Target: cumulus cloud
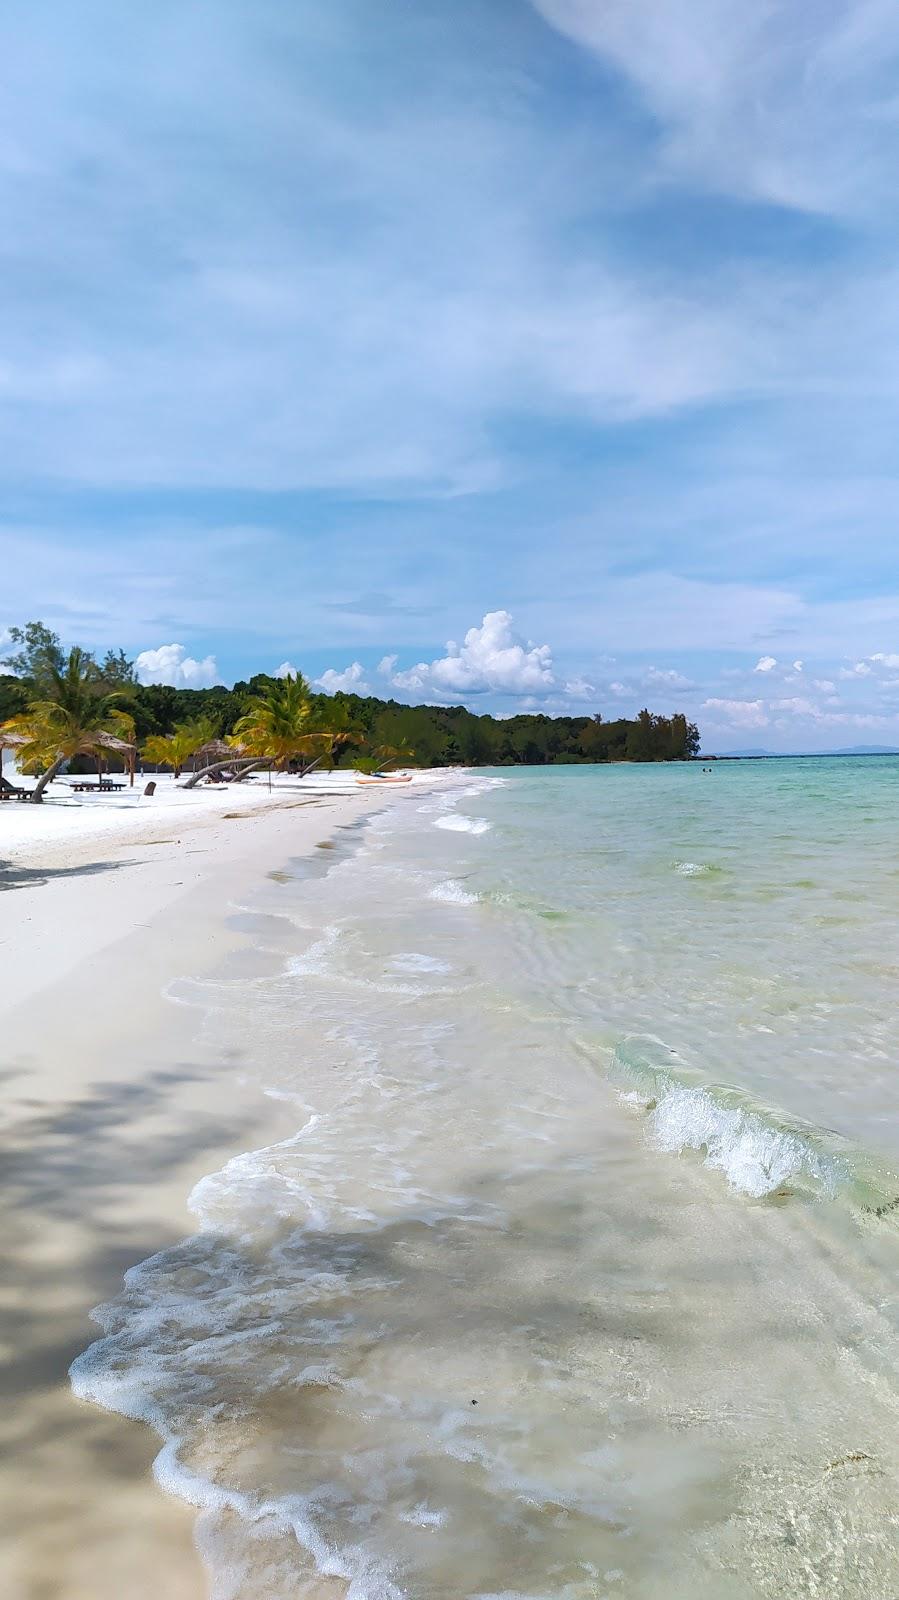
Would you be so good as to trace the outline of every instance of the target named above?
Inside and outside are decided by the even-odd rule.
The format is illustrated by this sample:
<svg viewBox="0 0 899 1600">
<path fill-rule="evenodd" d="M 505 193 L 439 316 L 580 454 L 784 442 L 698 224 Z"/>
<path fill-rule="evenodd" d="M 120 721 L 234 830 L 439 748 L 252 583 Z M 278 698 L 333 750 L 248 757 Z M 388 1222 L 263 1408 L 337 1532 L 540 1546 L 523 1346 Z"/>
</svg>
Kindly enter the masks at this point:
<svg viewBox="0 0 899 1600">
<path fill-rule="evenodd" d="M 581 675 L 564 682 L 564 693 L 574 699 L 589 699 L 594 697 L 597 692 L 595 685 Z"/>
<path fill-rule="evenodd" d="M 370 685 L 366 681 L 364 668 L 357 660 L 341 670 L 328 669 L 313 681 L 327 693 L 343 692 L 364 695 L 371 693 Z"/>
<path fill-rule="evenodd" d="M 712 720 L 718 724 L 724 723 L 741 728 L 759 728 L 767 726 L 769 719 L 765 705 L 762 700 L 745 701 L 734 699 L 711 697 L 703 701 L 703 709 L 713 712 Z"/>
<path fill-rule="evenodd" d="M 275 678 L 298 677 L 298 669 L 289 661 L 285 660 L 277 668 L 274 673 Z"/>
<path fill-rule="evenodd" d="M 771 702 L 771 708 L 776 711 L 787 711 L 793 713 L 794 715 L 819 719 L 823 714 L 821 707 L 806 697 L 800 696 L 793 696 L 779 699 Z"/>
<path fill-rule="evenodd" d="M 769 655 L 764 655 L 757 662 L 753 670 L 758 673 L 766 674 L 774 670 L 777 666 L 777 659 Z"/>
<path fill-rule="evenodd" d="M 376 669 L 379 675 L 390 677 L 394 671 L 398 660 L 398 654 L 389 654 L 382 657 Z"/>
<path fill-rule="evenodd" d="M 554 671 L 550 646 L 523 640 L 515 634 L 511 613 L 499 610 L 485 614 L 481 624 L 468 630 L 461 645 L 448 640 L 445 655 L 430 662 L 419 662 L 410 669 L 393 673 L 390 681 L 395 687 L 408 691 L 431 694 L 445 700 L 489 693 L 521 697 L 531 695 L 544 696 L 559 687 Z"/>
<path fill-rule="evenodd" d="M 197 660 L 188 655 L 185 646 L 173 643 L 140 652 L 133 663 L 138 682 L 145 685 L 162 684 L 180 688 L 204 688 L 213 686 L 218 680 L 218 671 L 215 658 L 209 654 L 202 660 Z"/>
</svg>

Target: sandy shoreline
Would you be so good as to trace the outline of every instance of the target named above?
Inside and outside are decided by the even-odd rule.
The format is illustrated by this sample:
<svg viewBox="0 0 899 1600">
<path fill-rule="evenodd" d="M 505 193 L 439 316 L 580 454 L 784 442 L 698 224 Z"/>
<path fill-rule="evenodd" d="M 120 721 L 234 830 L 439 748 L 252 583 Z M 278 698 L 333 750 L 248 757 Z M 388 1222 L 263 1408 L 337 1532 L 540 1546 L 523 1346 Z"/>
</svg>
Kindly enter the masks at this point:
<svg viewBox="0 0 899 1600">
<path fill-rule="evenodd" d="M 181 976 L 206 974 L 252 945 L 232 910 L 258 881 L 386 803 L 367 789 L 337 795 L 285 783 L 271 798 L 262 789 L 203 795 L 195 806 L 132 811 L 94 831 L 68 826 L 82 819 L 36 811 L 4 835 L 5 812 L 29 813 L 29 807 L 7 807 L 0 816 L 0 1033 L 4 1093 L 3 1300 L 0 1333 L 4 1390 L 2 1499 L 15 1536 L 0 1554 L 0 1583 L 11 1600 L 121 1600 L 163 1594 L 170 1600 L 195 1600 L 206 1588 L 192 1541 L 193 1513 L 157 1490 L 148 1471 L 158 1445 L 151 1431 L 74 1401 L 67 1380 L 68 1363 L 95 1336 L 88 1310 L 117 1291 L 123 1270 L 191 1229 L 185 1201 L 195 1181 L 237 1152 L 292 1132 L 289 1111 L 243 1084 L 239 1058 L 222 1068 L 204 1054 L 196 1013 L 163 1000 L 165 987 Z"/>
</svg>

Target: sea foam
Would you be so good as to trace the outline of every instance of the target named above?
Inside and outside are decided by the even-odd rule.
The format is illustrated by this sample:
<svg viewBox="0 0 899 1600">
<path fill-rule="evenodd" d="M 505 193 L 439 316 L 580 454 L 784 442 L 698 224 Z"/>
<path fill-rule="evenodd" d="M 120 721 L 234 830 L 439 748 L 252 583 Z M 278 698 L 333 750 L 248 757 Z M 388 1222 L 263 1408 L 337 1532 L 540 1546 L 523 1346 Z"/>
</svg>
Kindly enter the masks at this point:
<svg viewBox="0 0 899 1600">
<path fill-rule="evenodd" d="M 763 1198 L 788 1185 L 809 1188 L 820 1196 L 831 1196 L 851 1181 L 852 1174 L 847 1151 L 839 1138 L 755 1102 L 735 1087 L 704 1082 L 700 1074 L 660 1041 L 649 1038 L 626 1039 L 614 1052 L 611 1073 L 622 1089 L 622 1099 L 647 1111 L 649 1135 L 659 1149 L 674 1153 L 689 1151 L 704 1153 L 706 1165 L 721 1171 L 733 1188 L 753 1198 Z"/>
<path fill-rule="evenodd" d="M 469 833 L 475 835 L 480 835 L 488 832 L 492 824 L 486 819 L 466 816 L 454 813 L 438 817 L 435 821 L 434 826 L 449 831 Z"/>
<path fill-rule="evenodd" d="M 435 886 L 430 892 L 429 898 L 442 903 L 461 905 L 472 905 L 477 904 L 479 899 L 478 895 L 466 891 L 458 881 L 450 879 Z"/>
</svg>

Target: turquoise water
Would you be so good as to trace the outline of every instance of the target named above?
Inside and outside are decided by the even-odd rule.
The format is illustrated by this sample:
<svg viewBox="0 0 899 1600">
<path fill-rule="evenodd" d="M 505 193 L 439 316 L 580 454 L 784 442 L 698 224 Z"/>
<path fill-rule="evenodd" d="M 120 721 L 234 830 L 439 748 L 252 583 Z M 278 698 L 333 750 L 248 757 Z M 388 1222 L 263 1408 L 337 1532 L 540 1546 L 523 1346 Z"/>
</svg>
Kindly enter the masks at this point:
<svg viewBox="0 0 899 1600">
<path fill-rule="evenodd" d="M 247 908 L 272 970 L 178 985 L 214 1057 L 251 1052 L 260 1091 L 296 1105 L 296 1133 L 276 1146 L 241 1154 L 193 1191 L 196 1234 L 132 1269 L 120 1298 L 96 1313 L 104 1335 L 72 1368 L 76 1393 L 157 1427 L 160 1484 L 198 1506 L 198 1537 L 216 1600 L 470 1596 L 723 1600 L 797 1596 L 892 1600 L 899 1591 L 899 1392 L 896 1387 L 899 1121 L 891 1006 L 899 963 L 899 760 L 820 760 L 668 767 L 564 768 L 461 775 L 376 817 L 320 878 L 299 863 L 260 887 Z"/>
</svg>

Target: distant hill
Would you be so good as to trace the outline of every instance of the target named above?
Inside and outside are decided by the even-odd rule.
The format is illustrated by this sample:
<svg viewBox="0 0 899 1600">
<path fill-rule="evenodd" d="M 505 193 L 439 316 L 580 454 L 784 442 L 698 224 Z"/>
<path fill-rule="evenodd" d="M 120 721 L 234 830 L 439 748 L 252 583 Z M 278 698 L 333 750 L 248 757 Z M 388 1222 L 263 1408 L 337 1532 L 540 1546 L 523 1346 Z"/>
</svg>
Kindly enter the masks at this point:
<svg viewBox="0 0 899 1600">
<path fill-rule="evenodd" d="M 791 759 L 818 756 L 838 756 L 842 757 L 880 755 L 899 755 L 899 748 L 895 747 L 874 745 L 865 745 L 838 749 L 807 752 L 775 752 L 761 748 L 751 748 L 722 752 L 704 752 L 705 759 L 724 759 L 728 758 L 747 759 L 755 758 L 778 759 Z"/>
<path fill-rule="evenodd" d="M 876 745 L 863 745 L 838 750 L 832 753 L 838 755 L 899 755 L 899 748 Z"/>
</svg>

